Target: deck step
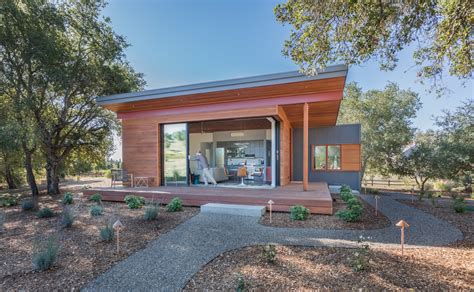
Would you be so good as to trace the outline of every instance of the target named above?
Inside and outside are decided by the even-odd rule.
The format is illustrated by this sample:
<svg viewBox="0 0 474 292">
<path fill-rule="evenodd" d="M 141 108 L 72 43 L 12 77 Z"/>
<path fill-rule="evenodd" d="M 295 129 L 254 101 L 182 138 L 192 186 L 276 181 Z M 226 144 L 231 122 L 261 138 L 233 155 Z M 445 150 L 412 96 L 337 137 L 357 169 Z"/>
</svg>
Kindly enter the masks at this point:
<svg viewBox="0 0 474 292">
<path fill-rule="evenodd" d="M 266 207 L 264 206 L 245 205 L 227 204 L 212 203 L 208 203 L 201 206 L 201 213 L 213 213 L 220 214 L 237 215 L 257 217 L 261 217 L 266 211 Z"/>
</svg>

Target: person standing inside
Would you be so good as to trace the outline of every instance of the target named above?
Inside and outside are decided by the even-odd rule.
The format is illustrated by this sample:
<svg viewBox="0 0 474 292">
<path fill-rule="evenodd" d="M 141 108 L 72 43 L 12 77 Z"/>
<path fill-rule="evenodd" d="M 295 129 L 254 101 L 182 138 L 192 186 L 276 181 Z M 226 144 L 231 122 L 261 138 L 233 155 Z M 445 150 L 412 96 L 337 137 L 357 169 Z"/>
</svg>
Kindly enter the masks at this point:
<svg viewBox="0 0 474 292">
<path fill-rule="evenodd" d="M 202 175 L 204 182 L 207 187 L 208 183 L 208 178 L 215 187 L 217 184 L 210 170 L 209 166 L 208 161 L 205 155 L 202 154 L 200 150 L 196 153 L 196 155 L 194 159 L 189 159 L 192 160 L 197 161 L 198 165 L 198 168 L 202 170 Z"/>
</svg>

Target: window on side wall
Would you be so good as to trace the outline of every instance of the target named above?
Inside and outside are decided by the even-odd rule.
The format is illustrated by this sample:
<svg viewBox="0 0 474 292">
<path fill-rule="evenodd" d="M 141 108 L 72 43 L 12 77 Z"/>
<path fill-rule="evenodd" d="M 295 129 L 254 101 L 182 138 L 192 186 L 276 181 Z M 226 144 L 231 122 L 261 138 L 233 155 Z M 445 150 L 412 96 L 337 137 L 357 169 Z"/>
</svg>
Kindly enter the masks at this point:
<svg viewBox="0 0 474 292">
<path fill-rule="evenodd" d="M 321 171 L 327 170 L 331 171 L 332 170 L 341 170 L 341 145 L 315 145 L 311 148 L 313 148 L 313 170 L 323 170 Z"/>
</svg>

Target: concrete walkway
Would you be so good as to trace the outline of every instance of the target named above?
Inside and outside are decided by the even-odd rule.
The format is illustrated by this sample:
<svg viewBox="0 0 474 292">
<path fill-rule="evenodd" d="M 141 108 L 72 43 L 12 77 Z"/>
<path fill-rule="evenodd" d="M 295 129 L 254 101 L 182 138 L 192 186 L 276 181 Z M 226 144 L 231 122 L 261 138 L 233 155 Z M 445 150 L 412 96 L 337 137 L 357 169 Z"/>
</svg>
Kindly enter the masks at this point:
<svg viewBox="0 0 474 292">
<path fill-rule="evenodd" d="M 251 245 L 273 243 L 290 245 L 333 246 L 351 247 L 360 235 L 371 238 L 372 246 L 398 245 L 400 233 L 399 229 L 394 226 L 376 230 L 334 230 L 283 228 L 267 227 L 258 223 L 258 219 L 252 217 L 211 214 L 199 214 L 150 243 L 148 247 L 134 254 L 110 269 L 87 286 L 84 290 L 145 290 L 180 291 L 186 285 L 187 281 L 207 263 L 220 254 L 226 251 Z M 396 195 L 382 197 L 379 201 L 379 210 L 387 216 L 393 224 L 402 218 L 411 224 L 408 241 L 410 247 L 437 246 L 448 244 L 462 238 L 462 234 L 457 228 L 442 220 L 413 208 L 395 201 Z M 360 195 L 363 199 L 374 205 L 373 197 Z"/>
</svg>

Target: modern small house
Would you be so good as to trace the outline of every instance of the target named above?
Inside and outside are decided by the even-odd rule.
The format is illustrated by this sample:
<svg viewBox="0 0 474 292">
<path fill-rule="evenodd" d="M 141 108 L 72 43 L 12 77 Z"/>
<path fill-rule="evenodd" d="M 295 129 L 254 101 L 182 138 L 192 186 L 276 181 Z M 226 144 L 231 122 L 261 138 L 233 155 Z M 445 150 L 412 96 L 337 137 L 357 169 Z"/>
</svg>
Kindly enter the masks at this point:
<svg viewBox="0 0 474 292">
<path fill-rule="evenodd" d="M 354 189 L 360 189 L 360 125 L 336 125 L 347 73 L 347 66 L 337 65 L 328 68 L 313 77 L 294 72 L 282 73 L 242 78 L 107 96 L 96 98 L 99 104 L 115 112 L 122 123 L 123 169 L 133 176 L 132 183 L 134 187 L 149 187 L 137 189 L 110 188 L 106 191 L 110 198 L 127 193 L 148 192 L 166 198 L 166 194 L 180 196 L 191 205 L 197 205 L 207 202 L 232 202 L 232 198 L 241 198 L 235 201 L 247 204 L 270 199 L 277 201 L 281 196 L 281 202 L 275 202 L 276 209 L 287 210 L 287 207 L 299 203 L 305 203 L 313 212 L 332 213 L 328 185 L 348 184 Z M 203 182 L 201 172 L 193 158 L 199 150 L 207 157 L 210 169 L 218 184 L 217 188 L 198 188 Z M 323 196 L 325 202 L 312 204 L 305 200 Z"/>
</svg>

